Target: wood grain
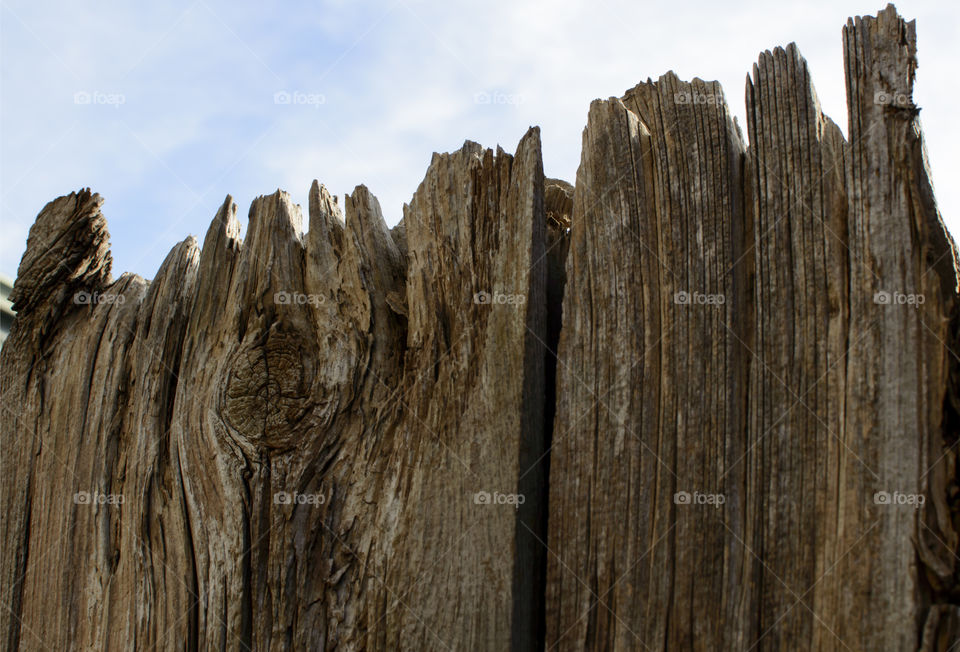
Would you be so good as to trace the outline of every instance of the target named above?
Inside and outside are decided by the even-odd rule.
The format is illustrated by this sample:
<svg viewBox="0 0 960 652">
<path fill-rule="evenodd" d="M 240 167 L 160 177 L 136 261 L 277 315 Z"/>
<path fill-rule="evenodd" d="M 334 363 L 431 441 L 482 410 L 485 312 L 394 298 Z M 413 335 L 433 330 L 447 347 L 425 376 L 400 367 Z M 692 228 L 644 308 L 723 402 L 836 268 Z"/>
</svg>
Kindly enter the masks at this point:
<svg viewBox="0 0 960 652">
<path fill-rule="evenodd" d="M 0 355 L 0 632 L 5 650 L 914 650 L 945 652 L 960 642 L 960 513 L 956 446 L 960 424 L 960 333 L 956 249 L 937 210 L 912 89 L 917 65 L 915 27 L 889 6 L 874 17 L 852 19 L 842 31 L 849 114 L 846 135 L 820 108 L 807 65 L 795 44 L 762 53 L 747 79 L 745 136 L 718 83 L 666 74 L 589 107 L 576 183 L 544 177 L 539 129 L 531 127 L 512 154 L 467 142 L 455 153 L 435 154 L 399 225 L 388 229 L 374 194 L 362 185 L 339 201 L 315 180 L 305 218 L 285 191 L 259 197 L 250 206 L 244 238 L 233 199 L 227 196 L 201 243 L 191 237 L 174 247 L 152 281 L 128 273 L 115 280 L 101 197 L 85 189 L 47 203 L 31 230 L 11 299 L 18 316 Z"/>
</svg>

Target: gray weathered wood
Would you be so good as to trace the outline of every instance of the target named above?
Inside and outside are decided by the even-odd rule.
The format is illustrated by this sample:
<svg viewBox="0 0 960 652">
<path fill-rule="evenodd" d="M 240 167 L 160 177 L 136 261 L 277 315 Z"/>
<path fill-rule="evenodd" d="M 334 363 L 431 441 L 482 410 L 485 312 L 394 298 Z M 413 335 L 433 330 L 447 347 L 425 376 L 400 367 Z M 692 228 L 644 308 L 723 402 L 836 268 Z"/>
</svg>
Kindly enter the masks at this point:
<svg viewBox="0 0 960 652">
<path fill-rule="evenodd" d="M 911 94 L 915 65 L 915 31 L 890 6 L 876 17 L 852 20 L 843 32 L 849 101 L 849 141 L 820 111 L 806 65 L 794 45 L 762 54 L 746 86 L 749 148 L 744 148 L 714 85 L 663 77 L 591 108 L 576 187 L 559 353 L 557 410 L 551 463 L 546 645 L 559 649 L 947 649 L 957 642 L 956 399 L 950 397 L 957 368 L 955 251 L 936 211 Z M 679 291 L 723 295 L 723 305 L 675 304 Z M 678 491 L 723 496 L 722 506 L 686 504 L 673 498 Z M 883 496 L 924 496 L 923 507 L 883 504 Z"/>
<path fill-rule="evenodd" d="M 436 154 L 397 227 L 388 230 L 374 194 L 361 185 L 341 203 L 316 181 L 310 191 L 306 233 L 300 208 L 282 191 L 254 200 L 243 240 L 235 202 L 227 196 L 201 244 L 191 237 L 174 247 L 151 282 L 129 273 L 112 280 L 109 238 L 99 196 L 86 189 L 55 200 L 42 209 L 30 234 L 11 299 L 18 315 L 0 355 L 0 632 L 4 649 L 495 650 L 948 650 L 960 643 L 960 513 L 956 446 L 960 424 L 960 331 L 955 248 L 937 212 L 912 92 L 916 62 L 915 28 L 889 7 L 874 17 L 852 19 L 843 31 L 849 114 L 847 137 L 820 109 L 806 63 L 794 44 L 762 53 L 747 80 L 745 139 L 717 83 L 666 75 L 590 105 L 576 184 L 544 178 L 538 129 L 530 129 L 512 155 L 468 142 L 456 153 Z"/>
<path fill-rule="evenodd" d="M 17 409 L 3 424 L 3 589 L 8 605 L 2 620 L 7 648 L 482 649 L 530 648 L 542 610 L 538 573 L 542 471 L 520 477 L 543 450 L 545 287 L 543 180 L 538 130 L 530 130 L 513 156 L 468 143 L 455 154 L 436 156 L 399 229 L 387 230 L 376 199 L 362 186 L 346 199 L 346 225 L 328 192 L 315 183 L 310 195 L 310 230 L 302 236 L 300 211 L 282 191 L 253 201 L 246 239 L 241 243 L 235 205 L 228 196 L 200 248 L 192 238 L 175 247 L 152 283 L 127 275 L 113 283 L 99 198 L 85 190 L 48 204 L 33 230 L 14 294 L 18 320 L 3 354 L 1 390 Z M 122 506 L 75 504 L 72 496 L 81 491 L 123 495 Z M 476 493 L 526 494 L 523 506 L 476 504 Z M 275 496 L 297 492 L 323 504 L 279 504 Z M 73 303 L 76 292 L 121 299 L 92 305 Z M 520 297 L 508 304 L 474 302 L 481 292 Z"/>
</svg>

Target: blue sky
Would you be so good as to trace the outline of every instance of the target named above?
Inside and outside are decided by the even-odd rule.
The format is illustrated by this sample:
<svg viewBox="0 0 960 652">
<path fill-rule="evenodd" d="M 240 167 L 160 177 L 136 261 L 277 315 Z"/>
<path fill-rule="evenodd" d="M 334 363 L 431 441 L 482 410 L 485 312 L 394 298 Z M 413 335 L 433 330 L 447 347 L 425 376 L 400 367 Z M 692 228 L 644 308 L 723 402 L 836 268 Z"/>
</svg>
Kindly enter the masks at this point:
<svg viewBox="0 0 960 652">
<path fill-rule="evenodd" d="M 591 99 L 617 95 L 641 81 L 672 69 L 681 77 L 721 80 L 731 109 L 743 126 L 745 78 L 760 51 L 795 41 L 809 62 L 823 109 L 847 132 L 840 29 L 850 15 L 876 13 L 883 5 L 824 0 L 810 3 L 616 2 L 609 0 L 561 3 L 488 0 L 484 2 L 423 2 L 418 0 L 233 3 L 205 0 L 162 3 L 98 0 L 44 1 L 0 1 L 0 272 L 14 277 L 31 223 L 46 201 L 86 185 L 104 196 L 115 262 L 114 276 L 129 270 L 151 279 L 170 247 L 190 234 L 202 236 L 226 194 L 237 199 L 243 219 L 253 197 L 283 188 L 303 207 L 314 177 L 341 196 L 363 182 L 378 197 L 389 225 L 396 222 L 424 174 L 433 152 L 455 150 L 467 139 L 512 151 L 529 125 L 541 125 L 546 175 L 573 181 L 580 156 L 581 135 Z M 918 22 L 919 63 L 915 100 L 921 107 L 940 208 L 953 232 L 960 235 L 959 132 L 955 115 L 960 98 L 952 82 L 960 32 L 960 9 L 948 2 L 898 3 L 899 13 Z"/>
</svg>

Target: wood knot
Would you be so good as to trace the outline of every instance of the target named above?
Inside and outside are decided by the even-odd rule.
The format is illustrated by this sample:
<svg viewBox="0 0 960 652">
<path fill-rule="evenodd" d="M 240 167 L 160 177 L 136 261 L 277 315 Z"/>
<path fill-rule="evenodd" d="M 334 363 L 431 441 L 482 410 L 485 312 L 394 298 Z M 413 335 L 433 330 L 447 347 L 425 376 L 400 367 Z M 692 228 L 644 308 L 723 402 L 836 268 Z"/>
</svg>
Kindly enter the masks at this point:
<svg viewBox="0 0 960 652">
<path fill-rule="evenodd" d="M 312 424 L 312 380 L 315 376 L 316 354 L 308 345 L 306 338 L 295 338 L 287 334 L 270 332 L 263 342 L 240 350 L 233 356 L 224 393 L 222 414 L 225 422 L 238 434 L 253 444 L 275 449 L 285 449 L 295 444 Z"/>
</svg>

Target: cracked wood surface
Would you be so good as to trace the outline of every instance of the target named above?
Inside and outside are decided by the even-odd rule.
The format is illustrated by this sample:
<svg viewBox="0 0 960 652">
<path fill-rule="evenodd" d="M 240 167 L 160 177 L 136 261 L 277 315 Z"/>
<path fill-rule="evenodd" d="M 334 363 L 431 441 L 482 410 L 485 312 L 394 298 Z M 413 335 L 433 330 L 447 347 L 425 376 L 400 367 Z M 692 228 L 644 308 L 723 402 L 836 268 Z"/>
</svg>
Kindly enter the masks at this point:
<svg viewBox="0 0 960 652">
<path fill-rule="evenodd" d="M 957 540 L 955 399 L 950 396 L 957 367 L 955 251 L 936 210 L 911 93 L 916 65 L 914 24 L 904 22 L 890 6 L 876 17 L 852 20 L 843 30 L 849 109 L 849 140 L 821 113 L 805 62 L 794 45 L 761 54 L 746 89 L 749 148 L 745 147 L 717 85 L 665 76 L 591 107 L 576 186 L 559 352 L 557 410 L 551 459 L 546 643 L 549 649 L 762 649 L 945 650 L 957 642 Z M 884 503 L 884 496 L 925 496 L 922 508 Z"/>
<path fill-rule="evenodd" d="M 300 208 L 282 191 L 254 200 L 243 240 L 235 202 L 227 196 L 201 244 L 191 237 L 174 247 L 151 282 L 127 273 L 115 281 L 101 197 L 86 189 L 52 201 L 36 217 L 11 297 L 18 316 L 0 356 L 0 543 L 0 634 L 4 649 L 457 650 L 948 650 L 960 641 L 960 513 L 955 444 L 960 423 L 960 336 L 955 249 L 937 211 L 912 90 L 917 63 L 915 29 L 890 6 L 875 17 L 854 18 L 842 29 L 849 110 L 847 136 L 820 109 L 806 63 L 794 44 L 762 53 L 746 83 L 746 139 L 717 83 L 666 75 L 590 105 L 576 184 L 544 177 L 538 128 L 530 128 L 513 155 L 468 142 L 456 153 L 436 154 L 396 228 L 387 229 L 375 196 L 362 185 L 340 203 L 317 181 L 310 189 L 306 233 Z"/>
<path fill-rule="evenodd" d="M 528 647 L 536 633 L 535 538 L 544 536 L 538 518 L 536 473 L 519 476 L 542 452 L 545 307 L 543 180 L 538 130 L 532 129 L 513 155 L 468 143 L 457 153 L 437 156 L 405 213 L 404 228 L 387 230 L 376 199 L 362 186 L 345 199 L 346 222 L 328 191 L 315 183 L 310 193 L 310 231 L 302 235 L 300 210 L 281 192 L 253 201 L 245 240 L 241 242 L 235 204 L 228 196 L 200 246 L 191 238 L 174 248 L 151 284 L 130 274 L 112 283 L 100 198 L 83 190 L 46 206 L 31 234 L 14 295 L 19 322 L 3 355 L 2 391 L 18 406 L 16 418 L 4 421 L 4 593 L 13 608 L 2 616 L 7 647 L 71 649 L 380 649 Z M 475 503 L 476 492 L 522 493 L 531 499 L 520 508 Z M 82 492 L 124 496 L 122 506 L 76 504 L 73 495 Z M 473 301 L 480 292 L 522 295 L 520 304 L 492 305 Z M 77 292 L 123 299 L 76 306 Z M 316 497 L 303 505 L 285 495 Z"/>
</svg>

